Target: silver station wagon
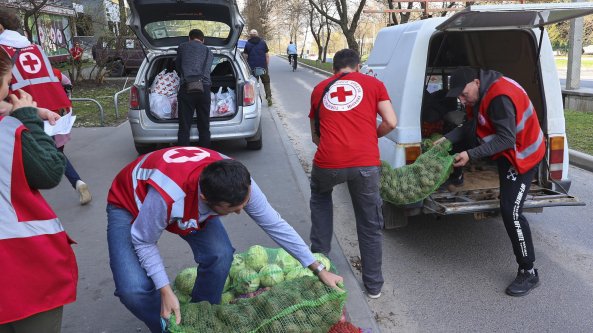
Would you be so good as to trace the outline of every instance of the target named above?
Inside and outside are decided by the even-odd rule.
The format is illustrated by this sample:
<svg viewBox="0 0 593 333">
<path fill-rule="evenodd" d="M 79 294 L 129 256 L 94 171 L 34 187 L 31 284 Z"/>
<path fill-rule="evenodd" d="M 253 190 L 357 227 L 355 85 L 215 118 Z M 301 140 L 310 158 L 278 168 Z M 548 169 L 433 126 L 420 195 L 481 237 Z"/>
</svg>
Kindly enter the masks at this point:
<svg viewBox="0 0 593 333">
<path fill-rule="evenodd" d="M 244 26 L 244 21 L 240 14 L 235 0 L 189 0 L 185 1 L 149 0 L 134 0 L 129 2 L 131 13 L 128 23 L 147 50 L 146 58 L 140 67 L 130 92 L 130 105 L 128 116 L 137 153 L 143 154 L 156 149 L 158 144 L 173 144 L 177 142 L 178 120 L 174 115 L 170 117 L 158 117 L 158 110 L 151 110 L 150 89 L 159 73 L 173 70 L 178 45 L 188 40 L 188 34 L 191 29 L 201 29 L 205 35 L 205 43 L 215 55 L 211 69 L 212 93 L 224 92 L 229 93 L 234 97 L 232 107 L 221 115 L 211 111 L 210 129 L 212 141 L 231 140 L 240 139 L 245 140 L 247 149 L 260 150 L 262 146 L 261 111 L 261 102 L 257 81 L 236 45 Z M 190 137 L 191 142 L 197 141 L 199 136 L 194 119 Z"/>
</svg>

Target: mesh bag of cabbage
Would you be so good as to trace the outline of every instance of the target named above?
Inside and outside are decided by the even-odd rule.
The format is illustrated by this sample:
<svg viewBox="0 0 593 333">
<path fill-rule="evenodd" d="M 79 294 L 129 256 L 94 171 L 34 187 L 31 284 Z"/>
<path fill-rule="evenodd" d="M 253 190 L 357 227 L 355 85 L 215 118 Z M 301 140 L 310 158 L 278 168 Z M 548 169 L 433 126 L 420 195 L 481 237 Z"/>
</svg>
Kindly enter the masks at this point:
<svg viewBox="0 0 593 333">
<path fill-rule="evenodd" d="M 197 268 L 186 268 L 178 274 L 175 280 L 175 291 L 181 304 L 182 326 L 177 326 L 172 318 L 170 322 L 170 332 L 327 332 L 330 327 L 340 319 L 347 294 L 327 287 L 314 276 L 309 269 L 305 268 L 294 258 L 283 249 L 273 249 L 256 245 L 249 248 L 246 252 L 235 254 L 232 266 L 224 288 L 221 305 L 211 305 L 207 302 L 189 303 L 197 272 Z M 321 262 L 329 269 L 336 272 L 329 259 L 321 254 L 314 254 L 317 260 Z"/>
<path fill-rule="evenodd" d="M 433 146 L 424 153 L 419 156 L 413 164 L 394 169 L 386 162 L 382 161 L 380 189 L 383 200 L 396 205 L 401 205 L 414 203 L 424 199 L 434 192 L 441 185 L 446 181 L 452 170 L 454 156 L 448 154 L 452 147 L 450 140 L 445 140 L 443 143 Z"/>
</svg>

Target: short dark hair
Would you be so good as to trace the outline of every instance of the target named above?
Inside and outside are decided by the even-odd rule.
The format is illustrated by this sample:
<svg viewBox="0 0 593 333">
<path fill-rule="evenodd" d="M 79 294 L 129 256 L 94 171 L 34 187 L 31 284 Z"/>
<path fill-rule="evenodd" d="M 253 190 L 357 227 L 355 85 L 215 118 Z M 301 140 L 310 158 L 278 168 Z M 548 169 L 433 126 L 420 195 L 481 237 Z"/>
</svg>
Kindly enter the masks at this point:
<svg viewBox="0 0 593 333">
<path fill-rule="evenodd" d="M 204 40 L 204 34 L 201 30 L 197 29 L 191 29 L 189 33 L 189 38 L 193 40 L 194 39 L 198 39 L 202 41 Z"/>
<path fill-rule="evenodd" d="M 0 9 L 0 25 L 2 25 L 4 29 L 17 31 L 21 26 L 21 22 L 17 15 L 15 11 L 8 9 Z"/>
<path fill-rule="evenodd" d="M 214 204 L 227 203 L 231 206 L 235 206 L 243 203 L 248 195 L 251 182 L 250 174 L 246 167 L 241 163 L 235 160 L 229 159 L 223 159 L 210 164 L 202 172 L 200 176 L 199 183 L 201 192 L 210 204 Z"/>
<path fill-rule="evenodd" d="M 350 49 L 343 49 L 337 52 L 336 52 L 333 58 L 333 70 L 338 71 L 346 67 L 355 68 L 360 62 L 360 57 L 357 51 Z"/>
</svg>

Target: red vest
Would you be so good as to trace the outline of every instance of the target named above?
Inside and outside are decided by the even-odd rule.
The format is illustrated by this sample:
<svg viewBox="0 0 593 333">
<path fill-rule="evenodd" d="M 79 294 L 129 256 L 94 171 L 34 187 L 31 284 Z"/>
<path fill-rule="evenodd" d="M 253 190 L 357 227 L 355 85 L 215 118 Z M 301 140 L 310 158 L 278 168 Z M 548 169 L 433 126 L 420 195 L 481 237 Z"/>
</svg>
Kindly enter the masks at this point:
<svg viewBox="0 0 593 333">
<path fill-rule="evenodd" d="M 72 243 L 55 214 L 38 191 L 29 188 L 25 175 L 22 159 L 21 132 L 26 129 L 19 120 L 11 117 L 0 117 L 0 146 L 2 150 L 2 158 L 0 162 L 0 246 L 0 266 L 0 324 L 16 321 L 75 301 L 78 272 L 75 257 L 70 245 Z"/>
<path fill-rule="evenodd" d="M 203 169 L 208 165 L 224 158 L 218 153 L 209 149 L 194 147 L 173 147 L 160 150 L 141 156 L 122 170 L 116 177 L 113 182 L 108 195 L 108 203 L 125 209 L 133 215 L 134 219 L 138 216 L 139 210 L 146 196 L 149 185 L 155 188 L 166 201 L 168 209 L 168 225 L 167 230 L 175 234 L 186 235 L 193 231 L 202 228 L 198 221 L 198 181 Z"/>
<path fill-rule="evenodd" d="M 9 93 L 14 93 L 15 90 L 21 89 L 30 94 L 39 107 L 46 108 L 53 111 L 65 108 L 70 108 L 72 105 L 64 90 L 59 79 L 55 76 L 48 58 L 38 45 L 32 44 L 24 48 L 18 49 L 9 46 L 0 45 L 12 59 L 18 50 L 18 54 L 14 60 L 14 65 L 12 69 L 12 79 Z"/>
<path fill-rule="evenodd" d="M 545 154 L 545 144 L 544 135 L 539 124 L 537 114 L 527 94 L 524 90 L 517 82 L 505 77 L 501 77 L 492 84 L 483 96 L 479 106 L 477 124 L 477 136 L 486 142 L 490 141 L 496 133 L 487 113 L 487 110 L 492 100 L 497 96 L 504 95 L 510 98 L 515 108 L 516 114 L 516 138 L 515 147 L 494 155 L 492 158 L 496 159 L 504 155 L 512 164 L 520 175 L 531 169 L 541 161 Z M 468 117 L 473 118 L 473 112 L 471 107 L 467 107 Z"/>
</svg>

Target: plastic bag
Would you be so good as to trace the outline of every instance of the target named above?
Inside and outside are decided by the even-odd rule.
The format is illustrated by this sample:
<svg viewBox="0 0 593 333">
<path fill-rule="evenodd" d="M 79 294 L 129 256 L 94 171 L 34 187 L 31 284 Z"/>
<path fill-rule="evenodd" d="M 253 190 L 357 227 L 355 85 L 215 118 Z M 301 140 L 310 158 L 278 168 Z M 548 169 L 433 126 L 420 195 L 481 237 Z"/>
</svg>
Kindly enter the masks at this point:
<svg viewBox="0 0 593 333">
<path fill-rule="evenodd" d="M 151 93 L 155 93 L 160 94 L 166 96 L 176 95 L 179 89 L 180 81 L 179 77 L 175 71 L 167 72 L 166 70 L 162 70 L 156 77 L 150 89 Z"/>
<path fill-rule="evenodd" d="M 168 96 L 156 93 L 150 93 L 149 97 L 150 105 L 150 110 L 153 115 L 160 119 L 169 119 L 173 118 L 172 109 L 172 104 Z"/>
<path fill-rule="evenodd" d="M 223 87 L 220 87 L 216 95 L 216 106 L 215 117 L 227 116 L 234 113 L 236 109 L 235 96 L 234 90 L 227 88 L 227 92 L 223 92 Z"/>
<path fill-rule="evenodd" d="M 210 93 L 211 95 L 210 112 L 210 117 L 215 117 L 216 115 L 216 94 L 212 92 Z"/>
</svg>

